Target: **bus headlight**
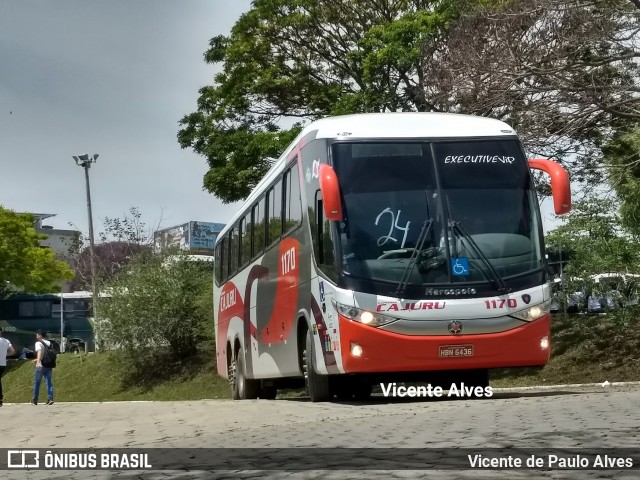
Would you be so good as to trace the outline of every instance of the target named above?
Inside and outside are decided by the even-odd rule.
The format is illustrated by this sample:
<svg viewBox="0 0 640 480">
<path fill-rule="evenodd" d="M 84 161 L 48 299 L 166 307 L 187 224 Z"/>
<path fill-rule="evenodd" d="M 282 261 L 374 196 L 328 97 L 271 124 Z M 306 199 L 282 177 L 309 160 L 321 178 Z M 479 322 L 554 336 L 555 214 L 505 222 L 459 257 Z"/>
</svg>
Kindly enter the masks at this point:
<svg viewBox="0 0 640 480">
<path fill-rule="evenodd" d="M 540 304 L 533 306 L 521 311 L 513 313 L 510 313 L 510 316 L 529 322 L 537 319 L 549 313 L 551 305 L 551 300 L 548 300 Z"/>
<path fill-rule="evenodd" d="M 332 303 L 338 313 L 352 320 L 369 326 L 378 327 L 388 324 L 397 320 L 396 318 L 391 317 L 367 310 L 360 309 L 352 306 L 349 306 L 338 303 L 334 300 Z"/>
</svg>

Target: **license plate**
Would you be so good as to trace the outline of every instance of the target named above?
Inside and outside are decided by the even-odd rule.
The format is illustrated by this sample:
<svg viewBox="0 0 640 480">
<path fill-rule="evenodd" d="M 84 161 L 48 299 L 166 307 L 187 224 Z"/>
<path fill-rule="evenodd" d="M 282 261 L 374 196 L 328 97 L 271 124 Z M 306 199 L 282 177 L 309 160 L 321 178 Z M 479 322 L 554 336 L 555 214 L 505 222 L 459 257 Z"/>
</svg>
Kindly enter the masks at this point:
<svg viewBox="0 0 640 480">
<path fill-rule="evenodd" d="M 444 358 L 467 357 L 472 357 L 474 354 L 474 349 L 473 345 L 443 345 L 439 347 L 439 357 Z"/>
</svg>

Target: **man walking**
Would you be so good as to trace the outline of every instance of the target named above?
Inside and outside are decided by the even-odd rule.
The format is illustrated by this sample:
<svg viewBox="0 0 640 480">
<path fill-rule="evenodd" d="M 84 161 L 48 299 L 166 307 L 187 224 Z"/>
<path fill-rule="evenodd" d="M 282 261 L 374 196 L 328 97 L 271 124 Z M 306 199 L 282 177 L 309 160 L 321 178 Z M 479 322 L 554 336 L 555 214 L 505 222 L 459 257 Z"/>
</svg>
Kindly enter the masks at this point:
<svg viewBox="0 0 640 480">
<path fill-rule="evenodd" d="M 52 347 L 51 343 L 47 338 L 46 331 L 41 329 L 36 332 L 36 342 L 35 347 L 36 353 L 36 357 L 33 361 L 36 365 L 34 383 L 33 398 L 30 404 L 37 405 L 38 401 L 39 391 L 42 378 L 44 377 L 47 389 L 48 400 L 46 405 L 51 405 L 54 403 L 53 396 L 52 369 L 51 365 L 43 364 L 45 349 Z"/>
<path fill-rule="evenodd" d="M 12 345 L 9 340 L 3 337 L 3 330 L 0 326 L 0 408 L 3 404 L 2 377 L 6 369 L 7 361 L 7 355 L 14 355 L 15 351 Z"/>
</svg>

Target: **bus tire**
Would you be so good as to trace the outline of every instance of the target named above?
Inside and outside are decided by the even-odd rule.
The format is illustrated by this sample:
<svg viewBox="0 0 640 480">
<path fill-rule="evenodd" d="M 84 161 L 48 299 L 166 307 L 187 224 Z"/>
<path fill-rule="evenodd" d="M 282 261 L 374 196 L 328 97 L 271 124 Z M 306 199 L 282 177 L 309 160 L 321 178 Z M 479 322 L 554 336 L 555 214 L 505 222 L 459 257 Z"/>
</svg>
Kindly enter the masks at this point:
<svg viewBox="0 0 640 480">
<path fill-rule="evenodd" d="M 258 397 L 259 385 L 258 381 L 247 378 L 244 363 L 244 359 L 241 351 L 238 351 L 232 361 L 232 365 L 235 370 L 234 373 L 234 380 L 231 379 L 231 367 L 230 370 L 230 380 L 232 387 L 232 396 L 234 400 L 256 399 Z"/>
<path fill-rule="evenodd" d="M 306 389 L 311 401 L 316 402 L 330 401 L 332 397 L 330 387 L 330 377 L 327 375 L 321 375 L 316 372 L 313 364 L 314 352 L 313 339 L 311 331 L 307 329 L 305 348 L 303 352 L 303 363 Z"/>
</svg>

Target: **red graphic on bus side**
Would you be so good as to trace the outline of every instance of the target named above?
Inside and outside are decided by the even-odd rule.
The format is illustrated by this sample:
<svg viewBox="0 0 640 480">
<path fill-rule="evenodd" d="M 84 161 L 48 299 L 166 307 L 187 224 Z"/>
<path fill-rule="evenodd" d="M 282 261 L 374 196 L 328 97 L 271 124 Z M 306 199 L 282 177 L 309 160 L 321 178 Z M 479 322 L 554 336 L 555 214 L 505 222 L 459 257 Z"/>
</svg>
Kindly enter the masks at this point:
<svg viewBox="0 0 640 480">
<path fill-rule="evenodd" d="M 285 238 L 279 245 L 278 272 L 275 301 L 272 313 L 268 323 L 260 332 L 260 336 L 262 344 L 274 344 L 281 343 L 288 338 L 295 323 L 298 299 L 298 287 L 300 272 L 299 258 L 300 246 L 298 241 L 292 238 Z"/>
</svg>

